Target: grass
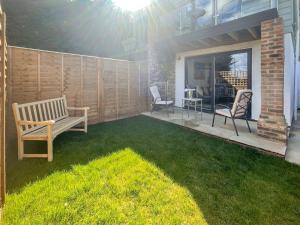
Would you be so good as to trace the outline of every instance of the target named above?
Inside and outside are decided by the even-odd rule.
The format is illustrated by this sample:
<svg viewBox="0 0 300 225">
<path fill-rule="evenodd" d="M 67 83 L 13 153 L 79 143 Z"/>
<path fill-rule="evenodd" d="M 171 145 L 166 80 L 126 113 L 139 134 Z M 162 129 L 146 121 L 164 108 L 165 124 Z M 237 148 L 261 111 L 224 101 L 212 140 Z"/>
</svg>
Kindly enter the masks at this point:
<svg viewBox="0 0 300 225">
<path fill-rule="evenodd" d="M 57 172 L 42 180 L 24 189 L 21 194 L 11 195 L 7 204 L 8 212 L 5 218 L 8 224 L 111 224 L 197 224 L 202 225 L 207 224 L 203 218 L 195 202 L 188 191 L 175 184 L 158 169 L 129 149 L 127 149 L 103 158 L 91 162 L 87 165 L 74 166 L 72 170 L 68 172 Z"/>
<path fill-rule="evenodd" d="M 16 161 L 16 152 L 10 152 L 8 156 L 7 180 L 8 188 L 7 200 L 4 210 L 4 223 L 9 224 L 197 224 L 220 225 L 226 224 L 235 225 L 245 224 L 274 225 L 300 225 L 300 168 L 275 157 L 264 155 L 251 149 L 244 149 L 237 145 L 227 143 L 221 140 L 205 136 L 184 128 L 142 116 L 133 118 L 91 126 L 88 134 L 76 133 L 66 133 L 58 137 L 55 142 L 54 161 L 50 163 L 43 159 L 28 159 L 21 161 Z"/>
</svg>

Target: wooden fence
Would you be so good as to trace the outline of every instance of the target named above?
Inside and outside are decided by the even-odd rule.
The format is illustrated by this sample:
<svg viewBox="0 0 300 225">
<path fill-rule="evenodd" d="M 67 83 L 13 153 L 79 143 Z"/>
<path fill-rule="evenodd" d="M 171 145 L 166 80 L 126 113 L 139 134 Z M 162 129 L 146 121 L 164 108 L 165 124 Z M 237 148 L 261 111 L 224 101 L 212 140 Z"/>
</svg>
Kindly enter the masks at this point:
<svg viewBox="0 0 300 225">
<path fill-rule="evenodd" d="M 95 57 L 30 49 L 8 46 L 8 57 L 9 61 L 8 70 L 9 77 L 8 82 L 8 105 L 9 111 L 8 121 L 13 124 L 11 104 L 14 102 L 23 103 L 52 98 L 66 95 L 67 99 L 68 105 L 76 107 L 86 106 L 90 107 L 88 118 L 89 124 L 93 124 L 101 122 L 115 120 L 136 115 L 148 109 L 148 71 L 146 62 L 136 62 Z M 7 137 L 15 142 L 15 126 L 10 126 Z"/>
<path fill-rule="evenodd" d="M 5 199 L 6 176 L 5 178 L 5 148 L 6 144 L 5 139 L 5 132 L 6 100 L 6 76 L 7 50 L 6 45 L 7 47 L 6 38 L 6 17 L 5 13 L 1 10 L 1 4 L 0 6 L 0 206 L 1 208 L 3 204 Z"/>
<path fill-rule="evenodd" d="M 115 120 L 121 118 L 135 115 L 147 110 L 148 80 L 147 64 L 142 62 L 135 62 L 79 55 L 13 47 L 8 47 L 9 69 L 8 67 L 9 78 L 8 82 L 9 104 L 14 102 L 23 103 L 52 98 L 58 97 L 64 95 L 67 97 L 68 105 L 77 107 L 86 106 L 90 106 L 89 115 L 89 124 L 93 124 L 105 121 Z"/>
</svg>

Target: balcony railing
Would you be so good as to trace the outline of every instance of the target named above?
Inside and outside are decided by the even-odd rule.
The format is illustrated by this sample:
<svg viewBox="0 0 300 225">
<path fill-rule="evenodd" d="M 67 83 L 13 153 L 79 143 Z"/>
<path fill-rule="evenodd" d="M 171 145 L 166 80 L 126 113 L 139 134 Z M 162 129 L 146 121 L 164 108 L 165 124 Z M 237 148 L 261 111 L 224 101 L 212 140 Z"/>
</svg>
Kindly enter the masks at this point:
<svg viewBox="0 0 300 225">
<path fill-rule="evenodd" d="M 277 0 L 194 0 L 193 2 L 189 3 L 183 5 L 179 8 L 162 17 L 162 24 L 170 28 L 175 31 L 175 35 L 179 35 L 191 32 L 223 23 L 256 13 L 269 9 L 277 7 Z"/>
</svg>

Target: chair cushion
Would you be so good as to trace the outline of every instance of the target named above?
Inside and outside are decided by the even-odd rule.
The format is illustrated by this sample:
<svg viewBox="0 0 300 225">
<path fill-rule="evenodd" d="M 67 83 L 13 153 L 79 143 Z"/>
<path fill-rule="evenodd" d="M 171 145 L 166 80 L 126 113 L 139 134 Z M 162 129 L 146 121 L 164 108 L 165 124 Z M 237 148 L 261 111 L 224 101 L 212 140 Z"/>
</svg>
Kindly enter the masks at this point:
<svg viewBox="0 0 300 225">
<path fill-rule="evenodd" d="M 231 117 L 230 110 L 225 108 L 223 109 L 218 109 L 215 111 L 216 113 L 217 114 L 228 117 Z"/>
<path fill-rule="evenodd" d="M 233 105 L 231 113 L 235 115 L 235 117 L 239 117 L 244 116 L 247 111 L 248 103 L 251 102 L 252 95 L 252 91 L 248 89 L 243 89 L 238 91 Z"/>
<path fill-rule="evenodd" d="M 173 104 L 173 101 L 166 101 L 160 100 L 162 101 L 156 101 L 156 103 L 154 104 L 159 105 L 169 105 Z"/>
<path fill-rule="evenodd" d="M 157 86 L 151 86 L 150 89 L 150 91 L 152 95 L 154 100 L 157 101 L 161 101 L 161 97 Z"/>
</svg>

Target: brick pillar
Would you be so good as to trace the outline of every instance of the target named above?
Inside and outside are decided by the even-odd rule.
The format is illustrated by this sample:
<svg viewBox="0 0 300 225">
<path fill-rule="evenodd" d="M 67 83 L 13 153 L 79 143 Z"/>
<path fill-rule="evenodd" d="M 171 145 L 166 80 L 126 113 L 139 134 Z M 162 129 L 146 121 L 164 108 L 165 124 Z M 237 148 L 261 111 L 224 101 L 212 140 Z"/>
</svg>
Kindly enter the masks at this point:
<svg viewBox="0 0 300 225">
<path fill-rule="evenodd" d="M 261 113 L 257 125 L 258 135 L 279 142 L 287 143 L 287 124 L 284 115 L 284 31 L 282 17 L 270 20 L 264 21 L 261 24 L 261 94 Z"/>
</svg>

